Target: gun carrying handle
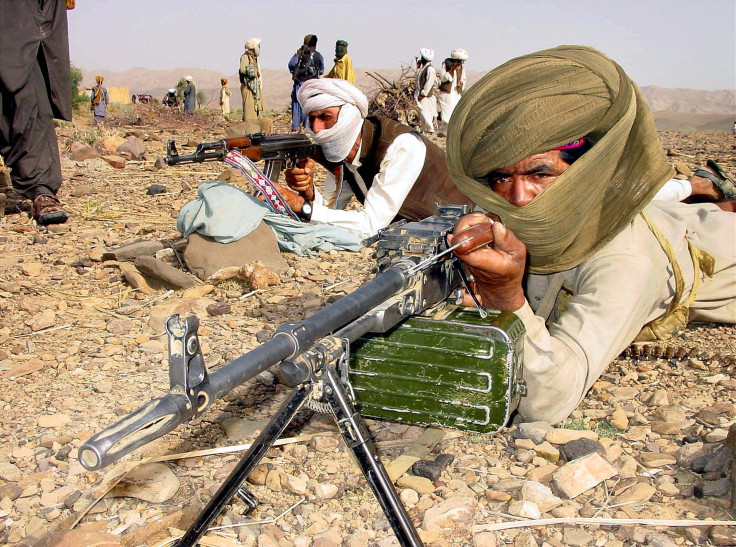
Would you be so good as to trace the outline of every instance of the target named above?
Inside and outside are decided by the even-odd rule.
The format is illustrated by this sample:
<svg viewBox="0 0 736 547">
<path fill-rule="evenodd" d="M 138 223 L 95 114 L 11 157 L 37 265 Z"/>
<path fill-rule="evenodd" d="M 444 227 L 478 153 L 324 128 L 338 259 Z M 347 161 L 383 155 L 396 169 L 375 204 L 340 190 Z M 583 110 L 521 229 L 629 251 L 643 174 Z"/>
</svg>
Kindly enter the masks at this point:
<svg viewBox="0 0 736 547">
<path fill-rule="evenodd" d="M 173 430 L 192 415 L 192 410 L 187 407 L 188 401 L 186 397 L 182 395 L 169 394 L 151 401 L 134 412 L 86 441 L 79 450 L 79 460 L 87 470 L 97 470 L 114 462 L 139 447 Z"/>
</svg>

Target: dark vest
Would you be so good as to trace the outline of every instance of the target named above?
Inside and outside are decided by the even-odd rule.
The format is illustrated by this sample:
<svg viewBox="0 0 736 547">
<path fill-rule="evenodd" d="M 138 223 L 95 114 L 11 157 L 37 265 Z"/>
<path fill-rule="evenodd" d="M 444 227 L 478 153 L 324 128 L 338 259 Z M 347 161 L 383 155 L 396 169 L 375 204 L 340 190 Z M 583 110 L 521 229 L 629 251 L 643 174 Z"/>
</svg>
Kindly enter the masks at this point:
<svg viewBox="0 0 736 547">
<path fill-rule="evenodd" d="M 436 213 L 435 203 L 442 205 L 469 205 L 473 207 L 474 203 L 457 188 L 452 181 L 446 164 L 444 151 L 416 132 L 416 137 L 421 138 L 426 147 L 426 155 L 423 168 L 414 185 L 401 206 L 398 216 L 411 221 L 418 221 Z M 399 135 L 412 132 L 412 128 L 385 117 L 371 116 L 365 120 L 362 131 L 361 166 L 358 170 L 367 188 L 370 189 L 375 176 L 380 170 L 380 166 L 388 148 Z M 363 202 L 365 198 L 352 180 L 349 171 L 345 170 L 346 181 L 349 182 L 359 200 Z"/>
</svg>

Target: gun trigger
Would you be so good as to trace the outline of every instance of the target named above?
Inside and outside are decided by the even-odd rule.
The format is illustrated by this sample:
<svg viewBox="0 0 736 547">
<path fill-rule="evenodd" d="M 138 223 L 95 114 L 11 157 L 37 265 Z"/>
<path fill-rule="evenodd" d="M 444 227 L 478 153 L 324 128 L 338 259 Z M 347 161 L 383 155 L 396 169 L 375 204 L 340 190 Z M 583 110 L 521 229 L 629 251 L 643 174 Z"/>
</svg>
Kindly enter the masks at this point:
<svg viewBox="0 0 736 547">
<path fill-rule="evenodd" d="M 464 287 L 468 293 L 470 295 L 478 310 L 479 314 L 482 319 L 485 319 L 488 315 L 487 311 L 481 305 L 472 289 L 468 280 L 467 275 L 462 264 L 457 261 L 456 260 L 455 265 L 462 281 Z"/>
</svg>

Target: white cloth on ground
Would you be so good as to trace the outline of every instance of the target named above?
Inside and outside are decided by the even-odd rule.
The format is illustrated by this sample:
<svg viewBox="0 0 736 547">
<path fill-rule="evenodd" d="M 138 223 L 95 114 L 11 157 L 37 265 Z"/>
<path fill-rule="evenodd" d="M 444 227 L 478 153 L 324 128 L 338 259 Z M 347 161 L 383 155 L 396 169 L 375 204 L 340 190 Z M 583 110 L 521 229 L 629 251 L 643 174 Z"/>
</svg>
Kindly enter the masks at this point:
<svg viewBox="0 0 736 547">
<path fill-rule="evenodd" d="M 358 210 L 347 211 L 326 207 L 335 199 L 336 185 L 334 177 L 329 172 L 326 180 L 323 193 L 315 192 L 311 221 L 336 226 L 365 238 L 372 235 L 392 222 L 412 188 L 423 168 L 426 155 L 426 146 L 416 134 L 406 133 L 396 137 L 387 150 L 381 163 L 380 170 L 375 176 L 362 208 Z M 360 149 L 352 165 L 359 166 Z"/>
<path fill-rule="evenodd" d="M 240 189 L 220 181 L 206 181 L 198 187 L 199 198 L 184 205 L 177 218 L 177 228 L 185 238 L 196 232 L 222 243 L 234 242 L 251 233 L 261 221 L 265 221 L 274 232 L 281 250 L 293 252 L 301 256 L 308 255 L 310 250 L 329 251 L 335 249 L 351 251 L 358 251 L 361 247 L 361 239 L 356 235 L 338 227 L 300 222 L 273 212 L 261 201 Z"/>
</svg>

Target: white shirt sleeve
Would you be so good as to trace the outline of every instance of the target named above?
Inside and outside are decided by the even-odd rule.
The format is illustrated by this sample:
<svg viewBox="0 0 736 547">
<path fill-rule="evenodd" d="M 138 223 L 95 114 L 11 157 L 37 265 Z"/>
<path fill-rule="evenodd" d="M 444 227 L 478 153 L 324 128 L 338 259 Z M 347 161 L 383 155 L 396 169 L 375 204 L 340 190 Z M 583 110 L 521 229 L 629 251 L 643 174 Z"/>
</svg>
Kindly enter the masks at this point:
<svg viewBox="0 0 736 547">
<path fill-rule="evenodd" d="M 325 201 L 315 199 L 311 221 L 333 225 L 352 232 L 364 238 L 372 235 L 392 222 L 412 188 L 423 168 L 426 155 L 426 146 L 416 134 L 406 133 L 397 137 L 388 148 L 366 197 L 365 202 L 360 210 L 349 211 L 330 209 L 324 206 Z"/>
<path fill-rule="evenodd" d="M 670 179 L 655 195 L 652 199 L 655 201 L 681 201 L 691 196 L 692 192 L 692 186 L 688 180 L 674 179 Z"/>
</svg>

